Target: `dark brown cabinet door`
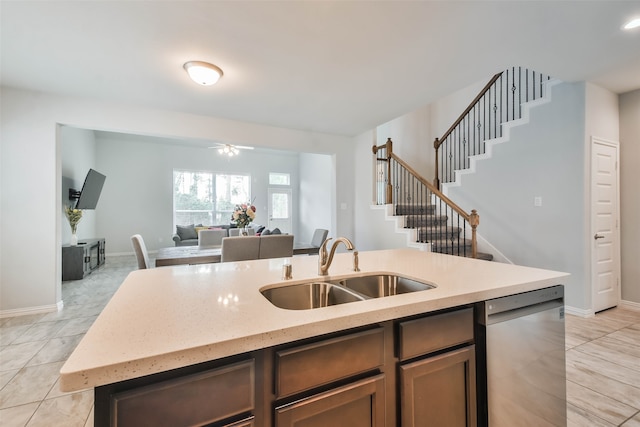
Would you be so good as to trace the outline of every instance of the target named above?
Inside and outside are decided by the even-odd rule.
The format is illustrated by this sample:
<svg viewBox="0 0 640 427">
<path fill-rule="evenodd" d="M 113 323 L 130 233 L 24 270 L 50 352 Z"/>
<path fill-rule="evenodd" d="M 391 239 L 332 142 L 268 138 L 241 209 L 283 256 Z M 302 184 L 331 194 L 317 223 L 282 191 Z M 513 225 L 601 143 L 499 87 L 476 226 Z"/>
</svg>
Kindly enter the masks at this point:
<svg viewBox="0 0 640 427">
<path fill-rule="evenodd" d="M 454 427 L 461 426 L 476 426 L 475 353 L 475 345 L 460 349 L 400 366 L 401 396 L 401 414 L 403 427 L 417 427 L 440 426 Z"/>
<path fill-rule="evenodd" d="M 255 364 L 253 359 L 222 367 L 157 383 L 142 387 L 113 394 L 110 405 L 110 425 L 114 427 L 163 426 L 200 426 L 224 420 L 253 410 L 255 403 Z M 251 425 L 251 418 L 247 418 L 241 426 Z"/>
<path fill-rule="evenodd" d="M 384 427 L 385 400 L 384 391 L 384 375 L 380 375 L 356 382 L 286 405 L 275 408 L 275 427 L 338 427 L 342 426 L 357 427 Z"/>
</svg>

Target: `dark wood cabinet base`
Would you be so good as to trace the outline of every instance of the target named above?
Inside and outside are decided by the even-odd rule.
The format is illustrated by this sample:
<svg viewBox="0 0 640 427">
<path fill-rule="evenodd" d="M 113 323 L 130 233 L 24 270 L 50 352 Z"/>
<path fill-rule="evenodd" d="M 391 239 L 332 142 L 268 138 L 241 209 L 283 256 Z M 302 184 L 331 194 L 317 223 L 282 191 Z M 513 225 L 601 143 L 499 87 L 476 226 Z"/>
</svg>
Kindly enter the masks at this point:
<svg viewBox="0 0 640 427">
<path fill-rule="evenodd" d="M 80 280 L 105 263 L 105 238 L 96 238 L 94 239 L 80 240 L 76 246 L 66 245 L 62 247 L 62 281 L 73 280 Z"/>
<path fill-rule="evenodd" d="M 426 419 L 445 425 L 476 426 L 476 394 L 474 329 L 473 307 L 465 306 L 451 310 L 394 320 L 281 345 L 223 359 L 95 388 L 95 427 L 147 425 L 229 427 L 361 426 L 366 427 L 430 425 Z"/>
</svg>

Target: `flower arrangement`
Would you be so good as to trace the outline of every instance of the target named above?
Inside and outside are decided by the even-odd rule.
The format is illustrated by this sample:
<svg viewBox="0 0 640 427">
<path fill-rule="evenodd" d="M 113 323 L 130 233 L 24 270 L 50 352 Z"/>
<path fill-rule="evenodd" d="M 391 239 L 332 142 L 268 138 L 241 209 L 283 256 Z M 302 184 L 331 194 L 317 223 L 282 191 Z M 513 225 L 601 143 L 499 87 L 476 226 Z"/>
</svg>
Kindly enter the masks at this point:
<svg viewBox="0 0 640 427">
<path fill-rule="evenodd" d="M 68 220 L 71 227 L 72 234 L 76 234 L 77 229 L 77 225 L 82 218 L 83 212 L 81 209 L 77 209 L 66 206 L 65 209 L 65 214 Z"/>
<path fill-rule="evenodd" d="M 255 218 L 256 214 L 255 215 L 256 207 L 251 204 L 237 204 L 232 215 L 232 221 L 234 221 L 239 228 L 247 227 Z"/>
</svg>

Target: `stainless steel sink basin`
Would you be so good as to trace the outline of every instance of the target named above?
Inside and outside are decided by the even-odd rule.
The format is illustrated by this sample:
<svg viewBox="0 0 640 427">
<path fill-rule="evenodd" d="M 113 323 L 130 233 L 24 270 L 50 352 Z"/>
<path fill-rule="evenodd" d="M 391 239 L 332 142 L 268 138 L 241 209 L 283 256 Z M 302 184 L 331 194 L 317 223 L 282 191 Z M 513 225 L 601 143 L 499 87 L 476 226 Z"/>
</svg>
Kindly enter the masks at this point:
<svg viewBox="0 0 640 427">
<path fill-rule="evenodd" d="M 365 298 L 350 290 L 331 283 L 319 282 L 301 283 L 300 284 L 290 285 L 261 290 L 261 292 L 271 303 L 280 308 L 294 310 L 302 310 L 311 309 L 364 300 Z"/>
<path fill-rule="evenodd" d="M 433 284 L 422 282 L 395 275 L 383 274 L 374 274 L 360 277 L 353 277 L 331 282 L 312 282 L 296 284 L 284 284 L 280 286 L 261 290 L 261 292 L 271 303 L 280 308 L 294 310 L 302 310 L 311 309 L 358 301 L 432 289 L 437 287 Z"/>
<path fill-rule="evenodd" d="M 417 281 L 400 276 L 392 275 L 371 275 L 367 276 L 349 278 L 341 280 L 335 283 L 357 292 L 370 298 L 376 298 L 426 290 L 435 288 L 435 285 Z"/>
</svg>

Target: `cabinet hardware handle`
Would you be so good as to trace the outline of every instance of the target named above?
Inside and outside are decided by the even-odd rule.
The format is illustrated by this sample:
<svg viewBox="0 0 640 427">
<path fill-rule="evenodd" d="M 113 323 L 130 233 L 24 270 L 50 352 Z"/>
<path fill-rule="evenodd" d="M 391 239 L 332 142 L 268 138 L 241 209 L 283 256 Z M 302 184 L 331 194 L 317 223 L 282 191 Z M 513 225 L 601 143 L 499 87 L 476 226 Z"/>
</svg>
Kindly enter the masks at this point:
<svg viewBox="0 0 640 427">
<path fill-rule="evenodd" d="M 604 238 L 605 236 L 597 234 L 595 234 L 594 237 L 595 240 Z"/>
</svg>

